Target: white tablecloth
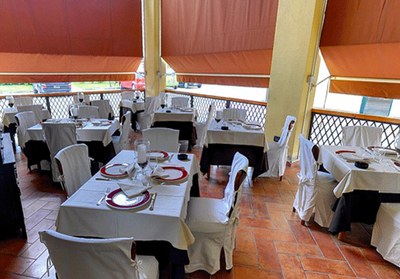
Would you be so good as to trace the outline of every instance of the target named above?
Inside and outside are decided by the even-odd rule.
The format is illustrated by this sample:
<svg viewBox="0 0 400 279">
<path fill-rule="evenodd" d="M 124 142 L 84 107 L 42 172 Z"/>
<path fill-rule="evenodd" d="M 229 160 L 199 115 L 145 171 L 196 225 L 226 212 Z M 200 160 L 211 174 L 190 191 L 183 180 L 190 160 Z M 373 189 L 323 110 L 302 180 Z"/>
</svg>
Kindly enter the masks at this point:
<svg viewBox="0 0 400 279">
<path fill-rule="evenodd" d="M 195 120 L 196 110 L 192 109 L 177 109 L 166 108 L 162 109 L 159 109 L 154 113 L 153 122 L 170 122 L 168 121 L 177 122 L 194 122 Z M 168 110 L 171 112 L 166 112 Z"/>
<path fill-rule="evenodd" d="M 113 133 L 119 129 L 119 121 L 115 119 L 108 125 L 102 125 L 96 126 L 90 121 L 86 122 L 82 128 L 77 128 L 76 131 L 78 141 L 101 141 L 105 147 L 112 142 L 112 137 Z M 34 126 L 27 129 L 29 136 L 31 140 L 45 140 L 43 130 L 41 125 L 38 124 Z M 105 119 L 99 119 L 98 121 L 102 121 L 105 123 L 109 121 Z M 70 121 L 65 119 L 59 121 Z"/>
<path fill-rule="evenodd" d="M 264 147 L 264 152 L 268 151 L 268 144 L 266 141 L 264 132 L 262 129 L 258 130 L 250 130 L 245 128 L 239 124 L 232 124 L 226 123 L 230 130 L 221 130 L 221 122 L 217 124 L 217 122 L 213 120 L 207 132 L 205 143 L 206 147 L 209 144 L 220 144 L 243 145 Z"/>
<path fill-rule="evenodd" d="M 138 111 L 143 111 L 145 109 L 144 102 L 143 100 L 138 101 L 134 102 L 130 100 L 122 99 L 119 106 L 131 109 L 133 113 L 136 113 Z"/>
<path fill-rule="evenodd" d="M 134 239 L 147 241 L 156 240 L 168 241 L 176 248 L 186 250 L 188 246 L 194 242 L 194 237 L 184 221 L 187 213 L 187 205 L 190 198 L 190 189 L 192 185 L 192 176 L 199 171 L 197 161 L 193 155 L 189 154 L 189 160 L 185 162 L 177 160 L 176 154 L 171 161 L 159 165 L 172 165 L 185 167 L 189 174 L 189 179 L 177 185 L 162 185 L 154 184 L 150 192 L 157 192 L 157 197 L 155 203 L 154 210 L 150 211 L 147 206 L 141 209 L 125 210 L 114 209 L 107 206 L 104 202 L 99 206 L 95 205 L 104 193 L 107 187 L 111 187 L 111 191 L 118 188 L 117 182 L 128 182 L 129 178 L 110 181 L 96 181 L 95 177 L 102 176 L 98 173 L 86 183 L 73 195 L 65 202 L 61 205 L 56 225 L 57 231 L 71 235 L 99 237 L 134 237 Z M 109 163 L 132 163 L 134 156 L 134 151 L 123 150 L 114 158 Z"/>
<path fill-rule="evenodd" d="M 339 150 L 351 150 L 356 151 L 356 154 L 366 157 L 372 157 L 362 148 L 358 147 L 336 146 L 321 146 L 320 153 L 320 162 L 322 162 L 325 169 L 329 171 L 335 178 L 339 182 L 337 187 L 334 190 L 335 196 L 339 198 L 345 193 L 351 192 L 355 190 L 373 190 L 385 193 L 400 193 L 400 170 L 397 170 L 390 158 L 385 159 L 381 162 L 371 161 L 368 169 L 362 169 L 355 167 L 354 162 L 347 162 L 342 155 L 335 153 Z M 345 155 L 350 153 L 341 153 Z"/>
<path fill-rule="evenodd" d="M 18 111 L 16 107 L 12 107 L 14 108 L 4 108 L 4 109 L 2 113 L 2 120 L 3 124 L 7 127 L 11 124 L 16 123 L 15 115 L 19 112 Z M 50 119 L 51 117 L 51 116 L 50 112 L 46 109 L 42 109 L 42 119 Z"/>
</svg>

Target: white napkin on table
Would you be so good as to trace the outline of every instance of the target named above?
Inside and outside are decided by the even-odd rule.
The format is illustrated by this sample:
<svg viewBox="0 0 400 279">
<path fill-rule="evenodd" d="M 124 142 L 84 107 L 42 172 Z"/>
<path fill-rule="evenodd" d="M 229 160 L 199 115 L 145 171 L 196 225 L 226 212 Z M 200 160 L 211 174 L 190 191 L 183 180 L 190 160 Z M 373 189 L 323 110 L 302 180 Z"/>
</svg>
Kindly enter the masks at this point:
<svg viewBox="0 0 400 279">
<path fill-rule="evenodd" d="M 165 178 L 169 176 L 169 174 L 161 167 L 159 166 L 152 172 L 151 177 L 156 178 Z"/>
<path fill-rule="evenodd" d="M 132 183 L 118 183 L 119 186 L 126 196 L 129 198 L 139 195 L 151 188 L 151 186 L 143 186 L 142 182 L 140 181 L 132 181 Z"/>
<path fill-rule="evenodd" d="M 135 165 L 137 164 L 130 164 L 127 166 L 122 167 L 118 170 L 122 173 L 127 173 L 129 177 L 132 177 L 136 169 L 135 170 Z"/>
</svg>

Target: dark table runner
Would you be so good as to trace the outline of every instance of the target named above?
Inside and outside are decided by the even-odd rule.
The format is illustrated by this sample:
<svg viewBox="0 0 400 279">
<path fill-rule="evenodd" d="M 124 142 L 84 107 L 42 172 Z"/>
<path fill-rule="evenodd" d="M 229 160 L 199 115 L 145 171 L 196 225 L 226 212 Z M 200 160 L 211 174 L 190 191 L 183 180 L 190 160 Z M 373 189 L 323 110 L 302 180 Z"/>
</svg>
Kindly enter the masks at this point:
<svg viewBox="0 0 400 279">
<path fill-rule="evenodd" d="M 382 202 L 394 203 L 400 203 L 400 194 L 388 193 L 380 193 L 377 191 L 355 190 L 353 192 L 345 193 L 337 200 L 333 206 L 334 214 L 329 230 L 333 234 L 337 234 L 340 232 L 351 231 L 351 223 L 356 222 L 368 224 L 374 224 L 379 207 Z"/>
<path fill-rule="evenodd" d="M 263 147 L 255 146 L 238 145 L 220 144 L 209 144 L 208 147 L 203 147 L 203 149 L 200 164 L 200 169 L 203 174 L 207 173 L 209 169 L 210 165 L 231 165 L 233 160 L 234 154 L 237 152 L 239 152 L 248 158 L 249 162 L 249 166 L 253 167 L 254 169 L 252 177 L 253 179 L 268 170 L 268 166 L 267 153 L 265 153 Z"/>
</svg>

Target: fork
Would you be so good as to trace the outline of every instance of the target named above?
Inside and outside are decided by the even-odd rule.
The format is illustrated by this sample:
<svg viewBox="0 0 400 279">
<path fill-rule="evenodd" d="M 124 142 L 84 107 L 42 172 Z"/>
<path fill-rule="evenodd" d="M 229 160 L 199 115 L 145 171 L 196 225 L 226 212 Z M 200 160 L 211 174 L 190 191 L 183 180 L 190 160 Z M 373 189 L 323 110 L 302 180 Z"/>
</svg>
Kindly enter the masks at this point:
<svg viewBox="0 0 400 279">
<path fill-rule="evenodd" d="M 106 197 L 110 192 L 111 191 L 110 187 L 107 187 L 107 188 L 104 194 L 103 195 L 98 201 L 96 205 L 99 206 Z"/>
</svg>

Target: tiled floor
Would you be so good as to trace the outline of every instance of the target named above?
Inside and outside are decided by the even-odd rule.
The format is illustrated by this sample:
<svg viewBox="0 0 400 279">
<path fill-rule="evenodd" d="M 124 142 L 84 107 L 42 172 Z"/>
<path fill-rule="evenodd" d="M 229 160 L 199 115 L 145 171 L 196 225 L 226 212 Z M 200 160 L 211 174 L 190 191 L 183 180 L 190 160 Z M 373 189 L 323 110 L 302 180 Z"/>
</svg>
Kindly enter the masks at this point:
<svg viewBox="0 0 400 279">
<path fill-rule="evenodd" d="M 334 279 L 345 278 L 400 278 L 400 269 L 385 261 L 369 244 L 371 227 L 355 224 L 343 243 L 312 222 L 309 227 L 301 226 L 298 217 L 292 211 L 292 204 L 297 187 L 297 178 L 298 166 L 287 167 L 284 180 L 260 178 L 255 181 L 252 187 L 245 187 L 242 205 L 242 212 L 237 237 L 237 245 L 234 255 L 234 269 L 229 272 L 223 270 L 210 277 L 215 278 L 328 278 Z M 63 192 L 52 184 L 50 175 L 41 175 L 36 172 L 28 173 L 23 155 L 17 153 L 17 165 L 28 237 L 27 241 L 16 238 L 0 241 L 0 278 L 55 278 L 54 267 L 50 271 L 50 277 L 47 277 L 46 268 L 47 253 L 45 247 L 38 240 L 38 231 L 54 227 L 59 206 L 66 198 Z M 228 169 L 224 167 L 213 167 L 210 181 L 201 177 L 201 196 L 222 197 L 227 178 Z M 187 278 L 210 278 L 205 272 L 196 272 L 187 275 Z M 193 153 L 200 154 L 198 149 Z"/>
</svg>

